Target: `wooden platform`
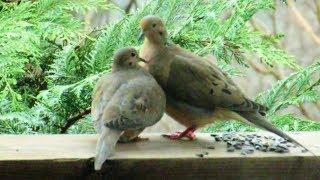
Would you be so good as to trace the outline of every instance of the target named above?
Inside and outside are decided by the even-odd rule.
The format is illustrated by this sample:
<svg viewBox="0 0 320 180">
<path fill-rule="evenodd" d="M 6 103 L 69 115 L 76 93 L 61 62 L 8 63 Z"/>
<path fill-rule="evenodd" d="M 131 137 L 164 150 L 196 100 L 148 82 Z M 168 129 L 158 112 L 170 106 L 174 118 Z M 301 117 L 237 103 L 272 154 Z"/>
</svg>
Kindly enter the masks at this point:
<svg viewBox="0 0 320 180">
<path fill-rule="evenodd" d="M 163 138 L 158 134 L 144 134 L 143 137 L 149 137 L 150 141 L 126 144 L 117 144 L 116 155 L 106 162 L 102 171 L 96 173 L 93 169 L 93 159 L 97 135 L 0 135 L 0 179 L 11 179 L 15 178 L 26 179 L 59 179 L 63 178 L 74 179 L 100 179 L 104 178 L 113 179 L 190 179 L 289 179 L 320 179 L 320 132 L 305 132 L 303 133 L 291 133 L 292 136 L 315 153 L 317 157 L 308 152 L 305 153 L 301 152 L 301 148 L 292 148 L 290 153 L 283 154 L 258 152 L 248 155 L 241 155 L 239 151 L 230 153 L 226 151 L 225 143 L 217 142 L 208 134 L 198 134 L 196 141 L 170 141 Z M 196 154 L 207 151 L 209 154 L 203 158 L 199 158 Z M 216 149 L 206 149 L 208 144 L 214 145 Z"/>
</svg>

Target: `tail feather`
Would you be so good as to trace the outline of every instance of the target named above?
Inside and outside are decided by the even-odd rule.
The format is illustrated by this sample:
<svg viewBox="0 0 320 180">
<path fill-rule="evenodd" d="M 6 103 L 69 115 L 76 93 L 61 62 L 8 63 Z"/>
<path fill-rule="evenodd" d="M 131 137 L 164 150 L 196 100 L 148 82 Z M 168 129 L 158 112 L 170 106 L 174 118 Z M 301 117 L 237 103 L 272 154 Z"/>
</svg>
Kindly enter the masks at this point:
<svg viewBox="0 0 320 180">
<path fill-rule="evenodd" d="M 300 143 L 294 139 L 292 138 L 287 134 L 275 127 L 272 123 L 268 122 L 265 118 L 258 113 L 248 112 L 238 112 L 239 114 L 251 123 L 257 126 L 275 134 L 276 134 L 281 137 L 291 142 L 295 143 L 308 150 L 307 148 Z"/>
<path fill-rule="evenodd" d="M 288 135 L 282 131 L 278 129 L 272 124 L 270 122 L 266 121 L 266 119 L 258 113 L 246 112 L 238 112 L 238 114 L 239 114 L 251 123 L 257 126 L 265 129 L 273 133 L 278 135 L 283 138 L 300 146 L 312 154 L 317 160 L 318 161 L 317 166 L 319 166 L 320 158 L 315 153 L 311 151 L 303 145 L 292 138 Z M 317 170 L 317 174 L 319 171 L 320 170 Z"/>
<path fill-rule="evenodd" d="M 257 112 L 264 117 L 269 109 L 269 108 L 260 104 L 249 99 L 244 99 L 244 101 L 240 104 L 234 104 L 231 106 L 226 108 L 228 109 L 239 113 L 246 112 Z"/>
<path fill-rule="evenodd" d="M 96 147 L 96 153 L 95 157 L 94 166 L 95 170 L 100 170 L 103 164 L 107 159 L 109 157 L 114 153 L 115 146 L 117 142 L 120 137 L 122 132 L 117 130 L 110 129 L 104 126 L 103 125 L 101 133 L 98 139 Z"/>
</svg>

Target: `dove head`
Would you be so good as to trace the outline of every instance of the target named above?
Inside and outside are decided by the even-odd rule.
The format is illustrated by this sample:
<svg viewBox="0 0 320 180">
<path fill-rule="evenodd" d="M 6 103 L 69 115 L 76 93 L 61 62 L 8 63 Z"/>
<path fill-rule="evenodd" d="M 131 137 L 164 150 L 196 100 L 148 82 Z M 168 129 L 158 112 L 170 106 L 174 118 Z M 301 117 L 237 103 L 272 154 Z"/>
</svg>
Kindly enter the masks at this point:
<svg viewBox="0 0 320 180">
<path fill-rule="evenodd" d="M 146 61 L 140 58 L 139 58 L 137 50 L 132 47 L 125 47 L 127 48 L 122 48 L 116 51 L 116 52 L 114 55 L 114 60 L 112 70 L 114 72 L 116 71 L 130 69 L 139 68 L 138 62 L 141 61 L 145 62 Z"/>
<path fill-rule="evenodd" d="M 144 17 L 140 22 L 141 34 L 140 38 L 141 37 L 145 36 L 145 38 L 152 43 L 165 45 L 166 44 L 167 36 L 167 31 L 166 31 L 164 23 L 161 18 L 160 18 L 156 16 L 150 16 L 152 15 Z"/>
</svg>

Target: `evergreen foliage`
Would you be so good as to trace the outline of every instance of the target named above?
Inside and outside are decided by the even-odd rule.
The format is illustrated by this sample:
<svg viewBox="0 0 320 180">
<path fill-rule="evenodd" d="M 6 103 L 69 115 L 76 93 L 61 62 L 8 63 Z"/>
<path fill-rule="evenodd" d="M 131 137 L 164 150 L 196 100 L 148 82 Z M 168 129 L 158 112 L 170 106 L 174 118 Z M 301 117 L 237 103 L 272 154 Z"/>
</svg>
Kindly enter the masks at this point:
<svg viewBox="0 0 320 180">
<path fill-rule="evenodd" d="M 82 12 L 98 8 L 116 8 L 105 4 L 103 0 L 75 1 L 41 0 L 35 2 L 23 1 L 18 5 L 14 3 L 2 3 L 0 13 L 0 106 L 0 133 L 61 133 L 68 123 L 70 117 L 90 107 L 92 90 L 95 83 L 101 74 L 109 72 L 112 61 L 112 55 L 115 50 L 124 46 L 139 46 L 137 39 L 139 32 L 139 21 L 144 15 L 154 14 L 163 18 L 167 23 L 170 39 L 181 46 L 202 55 L 214 53 L 218 60 L 218 65 L 232 75 L 239 75 L 239 70 L 229 65 L 233 60 L 246 67 L 246 59 L 255 56 L 271 66 L 286 65 L 298 71 L 275 84 L 272 88 L 258 96 L 259 101 L 271 108 L 270 117 L 273 122 L 285 121 L 287 124 L 276 124 L 289 130 L 301 130 L 300 123 L 305 124 L 315 130 L 320 130 L 320 125 L 307 120 L 301 121 L 293 115 L 280 115 L 276 112 L 289 106 L 304 102 L 312 102 L 320 99 L 319 94 L 319 76 L 320 62 L 302 70 L 293 58 L 275 45 L 280 39 L 281 35 L 267 35 L 252 28 L 246 23 L 259 11 L 272 11 L 275 5 L 273 0 L 240 0 L 236 1 L 218 0 L 209 3 L 201 0 L 154 0 L 141 9 L 129 15 L 115 23 L 90 33 L 83 31 L 83 23 L 72 16 L 74 12 Z M 69 128 L 69 133 L 84 133 L 93 132 L 90 114 Z M 215 130 L 254 130 L 231 122 L 226 125 L 217 124 Z"/>
</svg>

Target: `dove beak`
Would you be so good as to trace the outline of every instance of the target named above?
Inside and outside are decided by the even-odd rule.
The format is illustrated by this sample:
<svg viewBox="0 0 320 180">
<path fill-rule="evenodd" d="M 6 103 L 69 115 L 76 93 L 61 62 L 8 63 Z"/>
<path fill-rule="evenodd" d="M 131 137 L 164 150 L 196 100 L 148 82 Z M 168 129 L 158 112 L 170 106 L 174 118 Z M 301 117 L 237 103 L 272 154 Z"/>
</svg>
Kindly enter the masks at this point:
<svg viewBox="0 0 320 180">
<path fill-rule="evenodd" d="M 139 43 L 140 42 L 144 39 L 145 35 L 143 32 L 140 32 L 138 39 Z"/>
<path fill-rule="evenodd" d="M 139 60 L 145 63 L 147 63 L 149 62 L 144 59 L 140 58 L 139 59 Z"/>
</svg>

